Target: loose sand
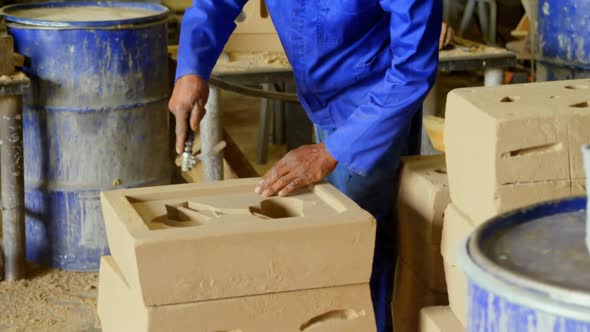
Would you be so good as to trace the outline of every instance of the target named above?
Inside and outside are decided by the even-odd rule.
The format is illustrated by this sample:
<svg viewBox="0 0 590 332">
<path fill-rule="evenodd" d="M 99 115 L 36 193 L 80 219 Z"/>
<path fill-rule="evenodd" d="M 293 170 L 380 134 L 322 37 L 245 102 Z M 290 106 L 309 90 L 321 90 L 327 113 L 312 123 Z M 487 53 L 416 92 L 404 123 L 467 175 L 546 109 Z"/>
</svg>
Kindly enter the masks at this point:
<svg viewBox="0 0 590 332">
<path fill-rule="evenodd" d="M 33 331 L 54 332 L 94 331 L 97 324 L 96 311 L 96 306 L 98 275 L 94 273 L 69 272 L 52 269 L 46 269 L 30 266 L 30 279 L 15 281 L 0 281 L 0 332 L 26 332 Z"/>
</svg>

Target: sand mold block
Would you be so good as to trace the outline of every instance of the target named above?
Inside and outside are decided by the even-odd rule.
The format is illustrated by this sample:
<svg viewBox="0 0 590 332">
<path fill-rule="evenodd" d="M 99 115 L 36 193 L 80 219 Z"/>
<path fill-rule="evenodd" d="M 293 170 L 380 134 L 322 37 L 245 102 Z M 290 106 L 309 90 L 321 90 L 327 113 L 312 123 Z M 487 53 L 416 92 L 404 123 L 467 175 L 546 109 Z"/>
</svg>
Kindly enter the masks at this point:
<svg viewBox="0 0 590 332">
<path fill-rule="evenodd" d="M 371 300 L 369 285 L 365 284 L 342 286 L 217 300 L 158 306 L 146 306 L 135 295 L 112 257 L 108 256 L 102 258 L 98 299 L 98 312 L 104 332 L 132 331 L 137 332 L 160 331 L 191 332 L 195 331 L 210 332 L 312 332 L 316 331 L 331 332 L 367 332 L 376 330 Z"/>
<path fill-rule="evenodd" d="M 207 184 L 194 184 L 122 190 L 102 193 L 101 198 L 110 250 L 132 290 L 148 305 L 172 304 L 353 284 L 367 283 L 370 278 L 376 225 L 373 217 L 329 184 L 320 184 L 291 197 L 265 198 L 252 192 L 259 179 L 244 179 Z"/>
<path fill-rule="evenodd" d="M 480 88 L 469 88 L 453 90 L 448 96 L 445 129 L 445 139 L 447 166 L 452 200 L 474 219 L 484 219 L 511 208 L 520 207 L 530 202 L 530 198 L 520 203 L 518 197 L 509 206 L 502 202 L 503 192 L 525 191 L 537 185 L 544 193 L 540 200 L 555 199 L 571 195 L 572 190 L 564 190 L 573 180 L 585 178 L 581 153 L 581 145 L 590 142 L 590 133 L 587 129 L 590 124 L 590 79 L 562 81 Z M 490 206 L 482 207 L 479 202 L 492 202 Z M 551 188 L 553 182 L 558 185 Z M 522 189 L 522 184 L 528 188 Z"/>
<path fill-rule="evenodd" d="M 422 241 L 422 243 L 436 245 L 440 244 L 443 221 L 444 211 L 450 202 L 448 180 L 444 155 L 436 156 L 412 156 L 402 158 L 402 165 L 397 203 L 397 212 L 400 231 L 404 235 L 410 235 L 412 242 Z"/>
</svg>

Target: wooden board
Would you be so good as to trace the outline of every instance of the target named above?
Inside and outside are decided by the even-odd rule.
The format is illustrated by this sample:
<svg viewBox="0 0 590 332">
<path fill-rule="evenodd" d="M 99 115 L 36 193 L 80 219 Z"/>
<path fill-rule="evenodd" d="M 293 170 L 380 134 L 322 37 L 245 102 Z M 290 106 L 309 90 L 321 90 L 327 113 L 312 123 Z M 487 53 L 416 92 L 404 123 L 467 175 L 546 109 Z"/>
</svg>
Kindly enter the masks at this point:
<svg viewBox="0 0 590 332">
<path fill-rule="evenodd" d="M 433 116 L 425 116 L 423 120 L 424 126 L 425 127 L 431 142 L 434 149 L 440 152 L 445 152 L 444 137 L 444 118 Z"/>
</svg>

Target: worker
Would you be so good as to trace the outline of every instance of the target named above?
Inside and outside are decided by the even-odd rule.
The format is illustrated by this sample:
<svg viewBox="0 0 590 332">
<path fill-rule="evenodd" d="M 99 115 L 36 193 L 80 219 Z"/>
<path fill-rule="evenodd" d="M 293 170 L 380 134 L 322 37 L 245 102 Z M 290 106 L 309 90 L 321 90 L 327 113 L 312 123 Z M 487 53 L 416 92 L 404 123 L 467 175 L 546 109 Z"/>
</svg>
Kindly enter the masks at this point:
<svg viewBox="0 0 590 332">
<path fill-rule="evenodd" d="M 378 332 L 393 331 L 390 305 L 392 297 L 396 251 L 394 236 L 394 190 L 401 155 L 419 154 L 421 123 L 421 104 L 434 83 L 437 69 L 439 43 L 441 39 L 442 13 L 440 0 L 342 0 L 338 1 L 316 0 L 267 0 L 266 4 L 294 72 L 300 102 L 315 125 L 317 144 L 303 146 L 290 152 L 264 175 L 255 191 L 263 196 L 288 195 L 303 187 L 326 179 L 376 218 L 377 230 L 372 274 L 370 284 Z M 195 131 L 205 113 L 205 106 L 208 96 L 208 79 L 214 66 L 235 26 L 235 21 L 247 0 L 195 0 L 194 5 L 185 12 L 181 28 L 175 87 L 169 105 L 176 118 L 176 151 L 182 153 L 188 125 Z"/>
</svg>

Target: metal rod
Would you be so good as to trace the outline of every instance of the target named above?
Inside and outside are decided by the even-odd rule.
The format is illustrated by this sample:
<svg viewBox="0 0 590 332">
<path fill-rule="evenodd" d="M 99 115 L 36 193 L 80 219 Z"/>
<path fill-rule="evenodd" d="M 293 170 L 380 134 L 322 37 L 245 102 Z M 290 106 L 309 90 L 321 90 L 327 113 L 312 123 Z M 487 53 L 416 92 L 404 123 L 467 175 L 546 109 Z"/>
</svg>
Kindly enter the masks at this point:
<svg viewBox="0 0 590 332">
<path fill-rule="evenodd" d="M 1 174 L 3 243 L 5 268 L 3 277 L 7 280 L 17 280 L 25 277 L 25 233 L 24 210 L 24 181 L 23 148 L 22 105 L 22 96 L 8 96 L 0 98 L 0 141 Z"/>
<path fill-rule="evenodd" d="M 268 90 L 251 88 L 238 84 L 232 83 L 212 76 L 209 80 L 210 85 L 218 87 L 225 90 L 230 91 L 244 95 L 254 97 L 292 102 L 298 103 L 299 102 L 297 94 L 272 91 Z"/>
<path fill-rule="evenodd" d="M 259 126 L 257 144 L 257 164 L 264 164 L 267 162 L 268 154 L 268 139 L 271 121 L 272 117 L 271 108 L 271 104 L 269 99 L 262 99 L 261 102 L 260 111 Z M 265 83 L 261 85 L 265 91 L 270 91 L 270 83 Z"/>
<path fill-rule="evenodd" d="M 223 138 L 223 132 L 221 122 L 220 100 L 219 89 L 211 84 L 208 101 L 205 108 L 207 112 L 200 125 L 201 149 L 201 153 L 205 155 L 212 153 L 215 147 Z M 212 154 L 202 159 L 203 165 L 203 179 L 206 181 L 218 181 L 223 180 L 223 154 L 222 152 L 218 154 Z"/>
</svg>

